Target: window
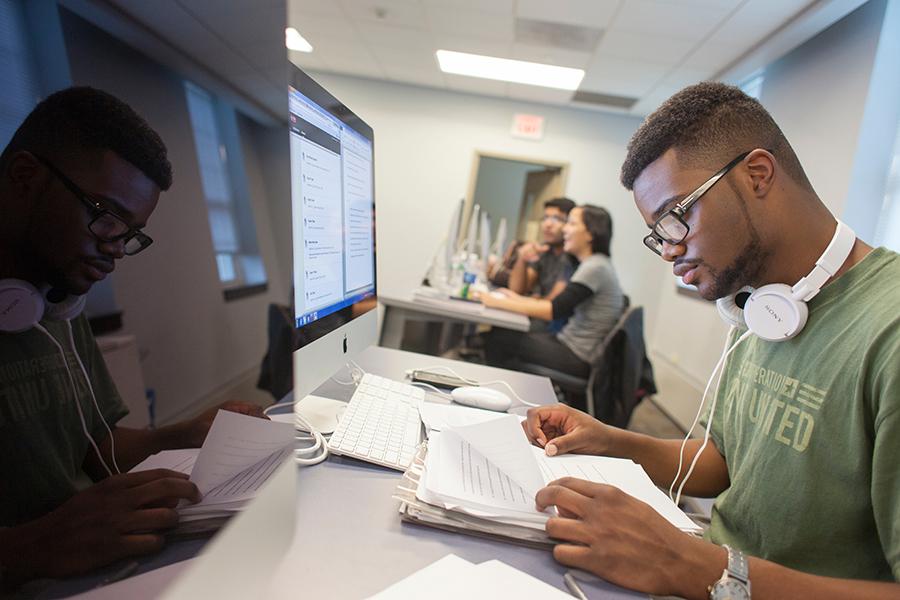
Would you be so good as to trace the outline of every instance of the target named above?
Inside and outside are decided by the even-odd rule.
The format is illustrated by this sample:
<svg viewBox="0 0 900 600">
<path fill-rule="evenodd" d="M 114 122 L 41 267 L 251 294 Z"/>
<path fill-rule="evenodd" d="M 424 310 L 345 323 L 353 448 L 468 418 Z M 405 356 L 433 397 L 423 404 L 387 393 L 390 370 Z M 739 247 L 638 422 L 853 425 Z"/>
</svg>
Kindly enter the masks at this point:
<svg viewBox="0 0 900 600">
<path fill-rule="evenodd" d="M 765 79 L 765 73 L 763 69 L 756 71 L 741 82 L 738 87 L 748 95 L 758 100 L 759 100 Z"/>
<path fill-rule="evenodd" d="M 895 141 L 892 160 L 885 190 L 885 197 L 875 237 L 876 246 L 885 246 L 900 253 L 900 128 L 899 126 Z"/>
<path fill-rule="evenodd" d="M 39 88 L 34 67 L 27 43 L 24 17 L 20 0 L 0 0 L 0 81 L 3 81 L 4 90 L 0 97 L 0 148 L 5 147 L 18 127 L 40 99 Z"/>
<path fill-rule="evenodd" d="M 233 109 L 218 102 L 210 93 L 189 82 L 185 82 L 187 101 L 193 129 L 202 184 L 206 199 L 209 222 L 219 278 L 225 288 L 229 289 L 262 286 L 266 281 L 265 267 L 259 253 L 249 194 L 240 159 L 240 145 L 236 119 Z"/>
</svg>

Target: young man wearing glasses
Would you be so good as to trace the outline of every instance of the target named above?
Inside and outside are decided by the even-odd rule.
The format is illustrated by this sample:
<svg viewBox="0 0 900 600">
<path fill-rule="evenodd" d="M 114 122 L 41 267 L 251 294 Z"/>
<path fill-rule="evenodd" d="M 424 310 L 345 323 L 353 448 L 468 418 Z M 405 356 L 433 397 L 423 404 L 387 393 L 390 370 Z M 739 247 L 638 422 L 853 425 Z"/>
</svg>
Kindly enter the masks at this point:
<svg viewBox="0 0 900 600">
<path fill-rule="evenodd" d="M 558 561 L 593 572 L 620 585 L 655 594 L 702 598 L 765 598 L 897 598 L 900 594 L 900 316 L 900 256 L 886 249 L 874 249 L 857 239 L 849 241 L 849 255 L 809 303 L 808 322 L 794 338 L 772 342 L 749 333 L 736 347 L 737 332 L 728 340 L 733 349 L 723 368 L 707 447 L 699 439 L 686 442 L 684 465 L 699 457 L 683 492 L 716 499 L 706 539 L 693 538 L 673 528 L 648 506 L 610 487 L 575 479 L 558 480 L 537 493 L 538 506 L 557 506 L 561 516 L 548 520 L 547 533 L 563 542 L 553 550 Z M 812 270 L 835 234 L 837 222 L 813 189 L 786 138 L 763 106 L 734 87 L 704 82 L 680 91 L 647 118 L 631 140 L 621 175 L 650 231 L 643 244 L 673 265 L 673 271 L 709 301 L 736 294 L 743 286 L 758 287 L 773 283 L 796 284 Z M 680 466 L 681 440 L 660 440 L 607 426 L 566 406 L 531 409 L 525 427 L 528 437 L 552 455 L 570 452 L 601 454 L 632 459 L 642 465 L 658 486 L 683 483 L 686 469 Z"/>
<path fill-rule="evenodd" d="M 59 577 L 75 574 L 125 557 L 156 551 L 163 543 L 161 531 L 178 523 L 174 506 L 181 500 L 198 501 L 198 489 L 180 473 L 161 469 L 128 475 L 127 471 L 149 455 L 169 448 L 200 447 L 218 408 L 261 416 L 259 407 L 234 401 L 184 422 L 151 431 L 115 427 L 127 413 L 83 315 L 63 320 L 44 318 L 21 329 L 6 322 L 0 336 L 0 587 L 8 587 L 36 577 Z M 130 107 L 110 95 L 92 88 L 70 88 L 47 97 L 23 122 L 0 157 L 0 292 L 24 286 L 42 290 L 42 306 L 83 295 L 115 269 L 116 261 L 147 249 L 153 240 L 142 232 L 156 206 L 161 191 L 168 190 L 173 177 L 163 141 Z M 0 317 L 9 318 L 16 305 L 3 301 Z"/>
</svg>

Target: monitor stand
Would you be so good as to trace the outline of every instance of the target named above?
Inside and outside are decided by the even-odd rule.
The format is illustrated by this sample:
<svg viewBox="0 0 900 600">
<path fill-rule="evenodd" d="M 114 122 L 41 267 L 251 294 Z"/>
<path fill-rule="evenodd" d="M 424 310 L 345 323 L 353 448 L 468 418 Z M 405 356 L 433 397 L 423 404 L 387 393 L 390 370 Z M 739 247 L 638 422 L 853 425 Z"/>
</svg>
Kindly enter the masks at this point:
<svg viewBox="0 0 900 600">
<path fill-rule="evenodd" d="M 343 413 L 347 406 L 347 402 L 336 400 L 315 395 L 308 395 L 295 405 L 295 411 L 308 421 L 317 431 L 324 435 L 328 435 L 334 432 Z"/>
</svg>

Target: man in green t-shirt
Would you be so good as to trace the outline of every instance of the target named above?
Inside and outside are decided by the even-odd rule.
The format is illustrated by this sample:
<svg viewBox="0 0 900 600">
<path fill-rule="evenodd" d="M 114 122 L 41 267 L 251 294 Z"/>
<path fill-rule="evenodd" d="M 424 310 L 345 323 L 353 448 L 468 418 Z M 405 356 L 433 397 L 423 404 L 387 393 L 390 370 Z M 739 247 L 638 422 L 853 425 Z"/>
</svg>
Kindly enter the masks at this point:
<svg viewBox="0 0 900 600">
<path fill-rule="evenodd" d="M 717 391 L 707 447 L 697 438 L 685 443 L 684 465 L 699 457 L 683 492 L 715 498 L 710 528 L 704 540 L 679 532 L 646 505 L 611 487 L 575 479 L 558 480 L 537 493 L 538 506 L 556 506 L 561 516 L 548 520 L 547 533 L 562 541 L 553 552 L 559 562 L 591 571 L 619 585 L 655 594 L 702 598 L 763 598 L 900 598 L 900 345 L 900 255 L 849 238 L 849 254 L 808 304 L 808 322 L 794 338 L 772 342 L 735 327 Z M 835 234 L 837 222 L 814 191 L 786 138 L 761 104 L 732 86 L 703 82 L 677 93 L 645 120 L 630 142 L 621 176 L 651 232 L 643 243 L 673 265 L 673 271 L 709 301 L 737 294 L 742 287 L 781 283 L 792 286 L 811 273 Z M 679 466 L 681 440 L 661 440 L 608 426 L 567 406 L 532 408 L 524 427 L 529 438 L 552 455 L 568 452 L 601 454 L 633 459 L 663 488 L 681 485 L 688 469 Z"/>
<path fill-rule="evenodd" d="M 239 402 L 226 403 L 193 419 L 154 430 L 129 429 L 115 425 L 127 413 L 83 316 L 77 316 L 77 298 L 114 269 L 115 261 L 144 250 L 152 241 L 142 232 L 162 192 L 171 186 L 172 174 L 163 141 L 129 106 L 102 91 L 81 87 L 60 91 L 43 100 L 20 126 L 0 157 L 0 292 L 7 299 L 0 308 L 0 584 L 5 588 L 33 578 L 69 576 L 129 556 L 156 551 L 163 543 L 161 531 L 177 523 L 176 503 L 198 500 L 198 488 L 180 473 L 162 469 L 130 474 L 126 471 L 161 449 L 200 447 L 219 408 L 261 416 L 259 407 Z M 45 317 L 22 328 L 17 321 L 24 301 L 17 291 L 41 289 L 38 305 L 48 307 Z M 76 307 L 73 314 L 64 315 L 66 306 Z M 85 488 L 86 475 L 96 483 Z"/>
</svg>

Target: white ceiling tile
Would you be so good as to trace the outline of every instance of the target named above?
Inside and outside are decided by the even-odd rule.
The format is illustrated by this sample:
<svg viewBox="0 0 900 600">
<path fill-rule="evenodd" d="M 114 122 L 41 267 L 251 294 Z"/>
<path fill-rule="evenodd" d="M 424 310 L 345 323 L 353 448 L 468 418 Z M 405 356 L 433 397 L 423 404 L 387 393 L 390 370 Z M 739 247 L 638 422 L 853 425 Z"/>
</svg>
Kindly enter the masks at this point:
<svg viewBox="0 0 900 600">
<path fill-rule="evenodd" d="M 499 81 L 444 73 L 443 77 L 448 87 L 453 90 L 477 94 L 502 97 L 506 95 L 507 89 L 507 83 Z"/>
<path fill-rule="evenodd" d="M 636 97 L 641 97 L 665 76 L 669 69 L 664 66 L 609 57 L 597 57 L 591 64 L 579 89 L 589 91 Z"/>
<path fill-rule="evenodd" d="M 683 6 L 650 0 L 627 0 L 616 17 L 610 29 L 650 35 L 658 35 L 698 41 L 710 34 L 727 13 L 727 9 Z"/>
<path fill-rule="evenodd" d="M 810 0 L 780 0 L 776 2 L 760 0 L 750 0 L 740 8 L 720 27 L 710 37 L 710 42 L 734 45 L 742 45 L 746 48 L 753 46 L 782 26 L 810 4 Z"/>
<path fill-rule="evenodd" d="M 288 59 L 302 69 L 306 70 L 307 69 L 322 70 L 326 69 L 326 65 L 317 54 L 307 53 L 292 51 L 288 51 Z"/>
<path fill-rule="evenodd" d="M 357 21 L 356 26 L 365 43 L 382 46 L 389 46 L 410 51 L 427 50 L 433 50 L 433 41 L 431 35 L 423 29 L 398 27 L 363 21 Z"/>
<path fill-rule="evenodd" d="M 344 74 L 360 76 L 372 78 L 384 78 L 384 73 L 379 64 L 372 58 L 368 56 L 364 57 L 357 57 L 350 59 L 340 56 L 321 57 L 321 61 L 326 65 L 326 70 Z"/>
<path fill-rule="evenodd" d="M 551 2 L 544 0 L 518 0 L 516 7 L 516 15 L 521 18 L 603 29 L 607 27 L 619 4 L 619 0 L 555 0 Z"/>
<path fill-rule="evenodd" d="M 726 9 L 730 10 L 744 2 L 758 0 L 665 0 L 667 3 L 690 7 L 721 9 Z M 771 3 L 771 0 L 763 0 L 761 1 Z"/>
<path fill-rule="evenodd" d="M 690 69 L 709 71 L 711 75 L 720 71 L 741 57 L 746 52 L 745 47 L 728 44 L 706 42 L 701 47 L 696 50 L 683 62 L 681 66 Z"/>
<path fill-rule="evenodd" d="M 513 41 L 514 21 L 512 15 L 499 15 L 456 7 L 429 7 L 426 9 L 428 21 L 431 27 L 432 31 L 473 38 L 483 38 L 494 41 L 509 42 Z"/>
<path fill-rule="evenodd" d="M 654 88 L 653 93 L 656 93 L 658 89 L 672 89 L 671 94 L 683 88 L 703 81 L 710 80 L 716 71 L 711 69 L 707 70 L 699 69 L 694 69 L 682 67 L 670 73 L 665 77 L 657 88 Z"/>
<path fill-rule="evenodd" d="M 507 87 L 507 97 L 515 99 L 541 103 L 562 104 L 568 104 L 571 100 L 573 92 L 568 90 L 562 90 L 511 83 Z"/>
<path fill-rule="evenodd" d="M 427 25 L 424 8 L 419 2 L 412 0 L 339 0 L 346 15 L 352 19 L 378 23 L 384 25 L 393 26 L 423 28 Z"/>
<path fill-rule="evenodd" d="M 342 17 L 343 15 L 339 5 L 332 0 L 287 0 L 287 12 L 289 19 L 298 13 L 303 13 L 312 15 L 316 15 Z"/>
<path fill-rule="evenodd" d="M 291 16 L 288 24 L 298 30 L 301 35 L 316 49 L 318 45 L 327 43 L 334 44 L 340 42 L 358 43 L 359 34 L 353 23 L 344 18 L 324 17 L 303 13 L 299 13 Z"/>
<path fill-rule="evenodd" d="M 368 48 L 377 62 L 385 68 L 389 66 L 398 67 L 411 67 L 417 69 L 429 69 L 436 73 L 440 72 L 438 62 L 434 52 L 427 50 L 408 52 L 394 47 L 369 44 Z"/>
<path fill-rule="evenodd" d="M 596 55 L 602 57 L 609 56 L 673 66 L 679 63 L 696 45 L 696 41 L 658 36 L 649 36 L 613 29 L 606 32 L 599 43 Z"/>
<path fill-rule="evenodd" d="M 413 84 L 440 88 L 444 88 L 445 84 L 441 72 L 435 68 L 429 69 L 408 67 L 386 66 L 382 68 L 390 80 Z"/>
<path fill-rule="evenodd" d="M 513 43 L 511 57 L 520 60 L 573 68 L 585 69 L 588 65 L 591 59 L 591 54 L 587 53 L 549 47 L 543 46 L 537 46 L 518 43 Z"/>
<path fill-rule="evenodd" d="M 444 7 L 475 10 L 501 15 L 514 15 L 514 0 L 423 0 L 425 7 Z"/>
<path fill-rule="evenodd" d="M 433 46 L 435 50 L 442 49 L 503 58 L 511 58 L 511 48 L 512 44 L 508 42 L 500 42 L 482 39 L 477 39 L 460 36 L 455 36 L 448 34 L 436 33 L 433 37 Z"/>
</svg>

